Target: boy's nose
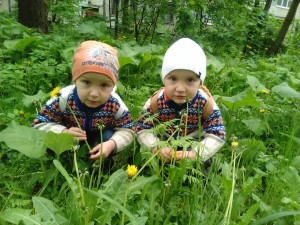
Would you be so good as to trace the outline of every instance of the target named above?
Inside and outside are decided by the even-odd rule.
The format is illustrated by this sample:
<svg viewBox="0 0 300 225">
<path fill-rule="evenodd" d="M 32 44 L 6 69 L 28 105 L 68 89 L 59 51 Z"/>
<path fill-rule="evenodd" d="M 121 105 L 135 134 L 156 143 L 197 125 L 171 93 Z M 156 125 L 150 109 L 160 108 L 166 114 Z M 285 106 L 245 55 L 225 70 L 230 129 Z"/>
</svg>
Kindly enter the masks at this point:
<svg viewBox="0 0 300 225">
<path fill-rule="evenodd" d="M 185 86 L 182 82 L 178 82 L 177 86 L 176 87 L 177 91 L 184 91 L 185 90 Z"/>
<path fill-rule="evenodd" d="M 100 95 L 99 92 L 99 88 L 93 87 L 92 87 L 90 91 L 90 95 L 93 96 L 98 97 Z"/>
</svg>

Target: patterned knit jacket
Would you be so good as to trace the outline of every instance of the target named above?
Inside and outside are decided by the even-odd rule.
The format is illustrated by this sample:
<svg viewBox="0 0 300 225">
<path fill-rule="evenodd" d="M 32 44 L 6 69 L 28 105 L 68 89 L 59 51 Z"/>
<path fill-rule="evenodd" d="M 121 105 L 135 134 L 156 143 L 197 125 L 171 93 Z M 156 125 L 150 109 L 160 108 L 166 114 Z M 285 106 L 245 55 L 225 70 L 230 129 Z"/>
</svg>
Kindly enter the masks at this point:
<svg viewBox="0 0 300 225">
<path fill-rule="evenodd" d="M 128 109 L 119 96 L 113 91 L 107 102 L 96 108 L 90 108 L 81 102 L 77 94 L 77 90 L 74 84 L 69 86 L 64 88 L 60 92 L 60 96 L 49 100 L 39 112 L 33 122 L 33 127 L 40 130 L 51 131 L 57 133 L 61 133 L 65 128 L 78 127 L 75 119 L 65 101 L 66 100 L 76 117 L 82 129 L 88 132 L 98 131 L 99 123 L 103 124 L 105 128 L 111 129 L 115 131 L 113 135 L 110 139 L 114 140 L 116 144 L 116 151 L 119 151 L 131 144 L 135 135 L 133 129 L 134 126 L 131 114 L 129 113 Z"/>
<path fill-rule="evenodd" d="M 168 137 L 174 133 L 175 129 L 181 127 L 179 131 L 175 136 L 184 136 L 185 132 L 189 136 L 198 139 L 200 130 L 202 136 L 201 145 L 194 149 L 195 151 L 199 153 L 203 160 L 206 160 L 216 153 L 222 146 L 225 142 L 226 134 L 225 129 L 220 111 L 214 100 L 207 95 L 202 89 L 199 89 L 195 96 L 188 104 L 178 105 L 166 96 L 164 90 L 161 90 L 158 95 L 157 102 L 157 118 L 160 124 L 161 123 L 174 120 L 173 126 L 165 132 L 165 136 Z M 139 143 L 145 145 L 151 149 L 159 139 L 150 129 L 159 123 L 156 122 L 149 122 L 145 120 L 153 115 L 153 110 L 151 107 L 151 97 L 144 106 L 142 114 L 136 125 L 136 130 Z M 204 121 L 202 111 L 209 98 L 213 103 L 213 108 L 209 116 Z M 185 120 L 187 112 L 187 122 Z M 198 128 L 200 124 L 201 128 Z"/>
</svg>

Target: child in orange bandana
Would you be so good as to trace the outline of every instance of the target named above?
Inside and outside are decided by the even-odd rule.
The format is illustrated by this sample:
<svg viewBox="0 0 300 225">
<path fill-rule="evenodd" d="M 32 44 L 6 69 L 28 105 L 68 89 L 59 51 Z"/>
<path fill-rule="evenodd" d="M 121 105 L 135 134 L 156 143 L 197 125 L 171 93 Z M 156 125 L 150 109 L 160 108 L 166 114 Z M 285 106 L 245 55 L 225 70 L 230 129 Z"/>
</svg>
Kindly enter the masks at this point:
<svg viewBox="0 0 300 225">
<path fill-rule="evenodd" d="M 132 117 L 124 103 L 114 89 L 118 79 L 118 75 L 119 63 L 116 50 L 107 44 L 95 41 L 84 41 L 76 51 L 74 55 L 72 71 L 72 79 L 75 84 L 62 89 L 59 95 L 49 100 L 37 115 L 33 123 L 33 127 L 40 130 L 48 131 L 52 131 L 56 133 L 70 133 L 80 141 L 87 141 L 91 146 L 95 141 L 97 145 L 90 150 L 90 158 L 94 160 L 99 159 L 101 155 L 106 158 L 130 145 L 134 137 Z M 102 135 L 102 144 L 100 141 L 99 124 L 104 127 Z M 74 113 L 80 126 L 79 128 L 73 116 Z M 66 107 L 66 102 L 70 106 Z M 72 113 L 69 107 L 72 109 Z"/>
</svg>

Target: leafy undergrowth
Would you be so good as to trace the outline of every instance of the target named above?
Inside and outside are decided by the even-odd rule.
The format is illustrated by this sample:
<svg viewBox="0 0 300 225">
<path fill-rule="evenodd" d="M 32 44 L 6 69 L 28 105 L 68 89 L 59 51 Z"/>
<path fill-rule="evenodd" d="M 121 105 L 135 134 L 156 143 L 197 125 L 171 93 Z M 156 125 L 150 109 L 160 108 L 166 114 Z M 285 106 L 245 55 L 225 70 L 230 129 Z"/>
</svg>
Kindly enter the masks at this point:
<svg viewBox="0 0 300 225">
<path fill-rule="evenodd" d="M 0 65 L 0 207 L 0 224 L 183 224 L 236 224 L 240 225 L 253 224 L 300 224 L 300 158 L 299 154 L 300 136 L 299 120 L 300 116 L 300 75 L 299 62 L 300 52 L 292 51 L 272 57 L 251 56 L 251 58 L 235 57 L 224 59 L 208 55 L 208 74 L 206 82 L 222 112 L 228 138 L 224 147 L 213 158 L 211 167 L 208 173 L 202 162 L 186 160 L 165 165 L 147 150 L 135 143 L 114 157 L 115 163 L 111 170 L 107 171 L 103 163 L 87 161 L 85 146 L 78 148 L 71 137 L 67 135 L 41 132 L 30 128 L 33 119 L 53 88 L 69 84 L 73 49 L 90 33 L 81 33 L 82 39 L 55 33 L 43 36 L 8 19 L 1 24 Z M 148 97 L 162 85 L 160 78 L 160 68 L 163 52 L 168 44 L 140 46 L 137 43 L 111 39 L 105 31 L 98 33 L 98 39 L 105 40 L 119 49 L 120 69 L 120 80 L 117 91 L 125 101 L 135 120 Z M 132 170 L 128 175 L 127 163 L 137 166 L 136 174 L 132 176 Z M 167 124 L 161 124 L 160 129 L 167 129 Z M 52 150 L 54 154 L 47 154 L 47 148 Z M 186 140 L 179 144 L 184 145 Z"/>
</svg>

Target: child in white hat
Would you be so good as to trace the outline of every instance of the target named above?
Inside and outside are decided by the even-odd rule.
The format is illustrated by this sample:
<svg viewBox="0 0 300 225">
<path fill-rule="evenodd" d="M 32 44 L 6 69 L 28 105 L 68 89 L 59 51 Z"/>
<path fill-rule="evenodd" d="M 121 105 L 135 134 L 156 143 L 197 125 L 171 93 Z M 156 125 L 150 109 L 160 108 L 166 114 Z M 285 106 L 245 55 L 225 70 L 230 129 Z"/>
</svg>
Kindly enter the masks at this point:
<svg viewBox="0 0 300 225">
<path fill-rule="evenodd" d="M 201 47 L 191 39 L 187 38 L 181 38 L 168 48 L 164 56 L 161 74 L 164 85 L 164 87 L 159 90 L 148 100 L 144 106 L 142 114 L 137 122 L 136 127 L 137 137 L 140 144 L 146 146 L 151 149 L 153 153 L 159 152 L 160 156 L 164 161 L 169 162 L 175 154 L 177 161 L 187 157 L 195 159 L 199 156 L 204 162 L 209 159 L 222 147 L 225 142 L 226 135 L 220 111 L 214 100 L 208 90 L 203 84 L 206 74 L 206 57 Z M 173 121 L 173 125 L 166 130 L 162 139 L 167 140 L 176 139 L 185 136 L 193 137 L 197 144 L 194 143 L 186 149 L 179 146 L 171 146 L 171 144 L 166 147 L 160 148 L 155 144 L 161 140 L 151 129 L 160 123 Z M 155 114 L 157 114 L 157 120 L 145 120 Z"/>
<path fill-rule="evenodd" d="M 101 155 L 104 158 L 111 157 L 112 153 L 118 152 L 131 144 L 135 135 L 133 131 L 133 122 L 132 117 L 124 103 L 119 96 L 114 92 L 114 88 L 118 79 L 119 63 L 116 50 L 109 45 L 101 42 L 93 41 L 84 41 L 75 52 L 73 61 L 72 72 L 72 79 L 75 84 L 66 87 L 61 90 L 60 94 L 49 100 L 37 115 L 33 122 L 33 127 L 40 130 L 51 131 L 57 133 L 70 133 L 80 141 L 87 141 L 92 147 L 89 153 L 90 158 L 94 160 L 99 159 Z M 102 138 L 100 138 L 99 126 L 103 126 Z M 75 121 L 74 114 L 78 122 Z M 93 148 L 95 142 L 98 143 Z"/>
</svg>

